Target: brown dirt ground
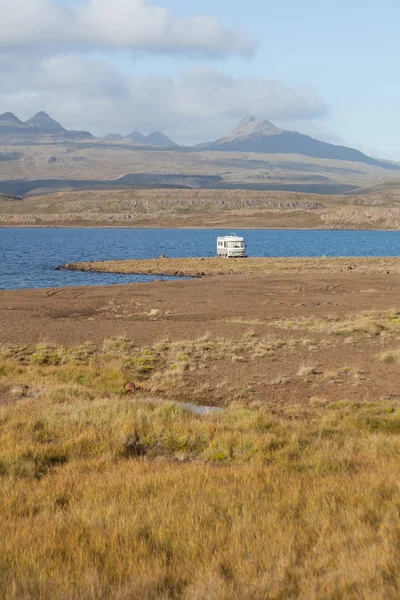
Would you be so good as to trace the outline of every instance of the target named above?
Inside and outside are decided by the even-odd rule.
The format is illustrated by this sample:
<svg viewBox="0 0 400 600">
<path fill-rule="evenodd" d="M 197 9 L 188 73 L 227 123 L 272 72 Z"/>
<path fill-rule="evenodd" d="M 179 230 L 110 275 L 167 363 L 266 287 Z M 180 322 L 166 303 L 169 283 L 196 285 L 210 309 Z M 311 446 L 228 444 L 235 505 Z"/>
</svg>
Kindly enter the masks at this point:
<svg viewBox="0 0 400 600">
<path fill-rule="evenodd" d="M 400 273 L 400 257 L 348 257 L 330 258 L 326 257 L 316 258 L 275 258 L 253 257 L 244 259 L 200 258 L 167 258 L 163 257 L 158 259 L 105 261 L 97 262 L 78 262 L 63 266 L 67 269 L 81 271 L 121 273 L 128 274 L 151 274 L 155 275 L 199 277 L 221 275 L 259 275 L 316 274 L 356 272 L 365 275 L 375 274 Z"/>
<path fill-rule="evenodd" d="M 206 362 L 201 371 L 191 371 L 188 375 L 187 387 L 203 403 L 222 405 L 235 400 L 246 403 L 264 402 L 278 409 L 281 404 L 344 401 L 371 401 L 398 396 L 400 379 L 397 361 L 381 362 L 377 357 L 381 352 L 400 349 L 400 324 L 395 316 L 388 320 L 387 311 L 394 315 L 399 307 L 400 274 L 339 273 L 341 274 L 251 275 L 235 275 L 180 281 L 174 281 L 104 287 L 70 288 L 0 292 L 0 345 L 26 345 L 45 341 L 70 346 L 92 341 L 100 345 L 104 339 L 124 334 L 138 346 L 148 346 L 167 337 L 172 341 L 195 339 L 208 334 L 210 339 L 224 338 L 232 341 L 232 352 L 227 351 L 226 359 Z M 372 322 L 381 320 L 392 325 L 387 328 L 373 325 L 365 329 L 347 325 L 345 335 L 331 332 L 329 327 L 313 327 L 329 319 L 336 325 L 348 319 L 350 315 L 359 320 L 362 314 L 373 312 Z M 273 351 L 264 356 L 242 356 L 240 342 L 251 330 L 254 340 L 268 339 L 279 342 Z M 292 326 L 287 328 L 283 320 L 291 320 Z M 308 325 L 300 326 L 301 320 L 307 318 Z M 202 399 L 197 392 L 201 387 L 204 393 Z"/>
</svg>

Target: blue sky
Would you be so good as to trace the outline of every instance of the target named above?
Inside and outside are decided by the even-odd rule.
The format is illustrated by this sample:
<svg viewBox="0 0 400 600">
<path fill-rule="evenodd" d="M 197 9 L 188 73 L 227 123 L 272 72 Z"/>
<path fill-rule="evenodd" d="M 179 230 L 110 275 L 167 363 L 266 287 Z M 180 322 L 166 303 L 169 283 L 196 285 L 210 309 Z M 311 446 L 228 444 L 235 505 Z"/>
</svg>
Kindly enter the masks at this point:
<svg viewBox="0 0 400 600">
<path fill-rule="evenodd" d="M 289 84 L 307 86 L 328 104 L 329 114 L 324 122 L 334 130 L 342 141 L 380 155 L 400 160 L 400 77 L 399 69 L 400 45 L 399 25 L 400 21 L 400 3 L 395 0 L 283 0 L 247 0 L 243 2 L 232 0 L 202 1 L 166 0 L 164 4 L 177 13 L 183 15 L 189 14 L 197 8 L 218 16 L 227 26 L 247 28 L 260 45 L 258 51 L 251 60 L 225 59 L 223 69 L 230 73 L 251 74 L 284 81 Z M 167 68 L 174 70 L 177 66 L 171 63 Z"/>
<path fill-rule="evenodd" d="M 0 75 L 8 87 L 6 92 L 0 90 L 0 110 L 11 110 L 25 118 L 37 107 L 51 112 L 68 126 L 93 129 L 98 135 L 114 129 L 124 134 L 135 128 L 148 133 L 151 128 L 160 128 L 179 141 L 189 143 L 220 136 L 232 129 L 240 117 L 253 112 L 276 123 L 326 140 L 353 146 L 373 155 L 400 161 L 399 118 L 400 88 L 398 72 L 400 3 L 390 0 L 375 1 L 369 0 L 284 0 L 274 1 L 148 0 L 2 0 L 0 18 L 7 39 L 0 41 Z M 13 12 L 27 15 L 26 29 L 13 29 Z M 158 18 L 169 22 L 167 33 L 154 25 Z M 89 33 L 75 33 L 82 21 L 89 23 Z M 88 8 L 69 21 L 69 14 L 83 7 Z M 200 15 L 207 15 L 213 21 L 192 21 Z M 156 6 L 165 12 L 150 13 L 148 9 Z"/>
</svg>

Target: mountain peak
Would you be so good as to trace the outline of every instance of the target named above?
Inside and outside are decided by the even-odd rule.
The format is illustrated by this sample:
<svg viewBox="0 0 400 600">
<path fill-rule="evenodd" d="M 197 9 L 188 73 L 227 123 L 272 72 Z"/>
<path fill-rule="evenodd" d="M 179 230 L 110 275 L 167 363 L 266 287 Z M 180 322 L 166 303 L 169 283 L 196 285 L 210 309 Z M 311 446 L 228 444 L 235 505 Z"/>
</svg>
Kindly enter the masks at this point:
<svg viewBox="0 0 400 600">
<path fill-rule="evenodd" d="M 1 123 L 5 123 L 9 125 L 22 126 L 25 124 L 12 113 L 10 112 L 6 112 L 0 115 L 0 121 Z"/>
<path fill-rule="evenodd" d="M 243 119 L 239 123 L 225 139 L 224 137 L 224 141 L 232 141 L 236 139 L 242 139 L 262 136 L 279 135 L 284 131 L 278 128 L 269 121 L 265 119 L 252 115 Z"/>
<path fill-rule="evenodd" d="M 135 130 L 135 131 L 126 136 L 126 139 L 128 139 L 136 143 L 147 144 L 148 142 L 146 136 Z"/>
<path fill-rule="evenodd" d="M 391 170 L 400 170 L 400 166 L 377 160 L 370 157 L 355 149 L 331 144 L 294 131 L 280 129 L 267 120 L 254 116 L 249 116 L 242 120 L 227 137 L 221 138 L 205 147 L 206 150 L 222 152 L 240 152 L 249 153 L 298 155 L 320 159 L 337 160 L 362 163 Z"/>
<path fill-rule="evenodd" d="M 27 126 L 44 130 L 51 132 L 55 132 L 66 131 L 58 122 L 53 119 L 46 113 L 44 111 L 40 111 L 32 117 L 25 122 Z"/>
<path fill-rule="evenodd" d="M 155 131 L 146 137 L 149 144 L 160 146 L 176 146 L 177 144 L 167 137 L 163 132 L 159 131 Z"/>
<path fill-rule="evenodd" d="M 159 131 L 153 131 L 150 135 L 146 136 L 141 133 L 137 131 L 134 131 L 125 138 L 133 142 L 148 145 L 163 146 L 170 147 L 178 145 L 167 137 L 163 132 Z"/>
</svg>

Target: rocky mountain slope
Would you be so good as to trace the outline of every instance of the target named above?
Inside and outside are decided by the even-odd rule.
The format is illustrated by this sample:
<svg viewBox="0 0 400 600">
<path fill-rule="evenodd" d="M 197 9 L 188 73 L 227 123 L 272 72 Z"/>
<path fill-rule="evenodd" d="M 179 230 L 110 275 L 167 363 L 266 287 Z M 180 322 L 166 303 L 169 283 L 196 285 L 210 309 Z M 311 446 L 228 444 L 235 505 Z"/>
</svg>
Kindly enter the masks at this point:
<svg viewBox="0 0 400 600">
<path fill-rule="evenodd" d="M 26 121 L 25 124 L 27 126 L 34 129 L 38 133 L 48 133 L 50 134 L 60 132 L 66 132 L 67 130 L 63 127 L 58 122 L 53 119 L 45 112 L 41 111 Z"/>
<path fill-rule="evenodd" d="M 323 142 L 306 135 L 293 131 L 279 129 L 267 120 L 252 116 L 241 121 L 228 136 L 222 138 L 207 146 L 206 150 L 233 152 L 254 152 L 266 154 L 297 154 L 317 158 L 339 160 L 362 163 L 383 168 L 389 170 L 400 171 L 400 164 L 391 163 L 386 161 L 381 161 L 370 157 L 355 149 Z"/>
</svg>

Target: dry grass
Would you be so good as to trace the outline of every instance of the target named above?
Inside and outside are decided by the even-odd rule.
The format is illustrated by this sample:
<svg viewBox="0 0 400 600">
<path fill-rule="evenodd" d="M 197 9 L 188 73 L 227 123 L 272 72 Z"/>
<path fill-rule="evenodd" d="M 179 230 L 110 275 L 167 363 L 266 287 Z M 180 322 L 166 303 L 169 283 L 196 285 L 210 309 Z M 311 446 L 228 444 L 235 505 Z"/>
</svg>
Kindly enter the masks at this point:
<svg viewBox="0 0 400 600">
<path fill-rule="evenodd" d="M 229 318 L 225 318 L 222 322 L 233 324 L 245 325 L 252 326 L 264 325 L 268 324 L 268 322 L 264 320 L 265 321 L 258 319 L 253 319 L 238 317 L 233 317 Z"/>
<path fill-rule="evenodd" d="M 0 406 L 0 598 L 27 599 L 159 598 L 214 599 L 299 598 L 303 599 L 398 598 L 400 593 L 399 563 L 400 507 L 400 404 L 397 399 L 355 403 L 344 400 L 333 404 L 324 398 L 311 398 L 308 406 L 292 404 L 274 415 L 260 405 L 249 410 L 233 403 L 225 411 L 197 417 L 180 404 L 182 375 L 194 365 L 226 357 L 226 342 L 205 337 L 190 342 L 163 341 L 150 348 L 136 348 L 125 337 L 106 341 L 101 349 L 88 345 L 72 349 L 47 346 L 2 349 L 0 361 L 0 391 L 8 390 L 8 401 Z M 272 341 L 256 339 L 249 331 L 239 342 L 241 354 L 249 361 L 259 346 L 268 352 Z M 134 373 L 139 392 L 126 396 L 124 384 Z M 172 402 L 162 400 L 167 381 Z"/>
<path fill-rule="evenodd" d="M 300 317 L 295 319 L 274 321 L 270 322 L 270 325 L 278 328 L 313 332 L 331 334 L 348 337 L 359 336 L 376 336 L 388 333 L 400 333 L 400 313 L 394 310 L 393 311 L 377 312 L 367 312 L 351 314 L 343 318 L 335 316 L 329 317 L 323 319 L 306 317 Z"/>
<path fill-rule="evenodd" d="M 388 350 L 383 352 L 378 355 L 378 358 L 381 362 L 386 363 L 396 363 L 399 361 L 400 357 L 400 352 L 399 348 L 394 350 Z"/>
<path fill-rule="evenodd" d="M 11 346 L 0 348 L 0 358 L 27 367 L 30 382 L 34 381 L 38 373 L 37 367 L 44 367 L 40 371 L 41 377 L 44 372 L 55 381 L 63 383 L 69 378 L 71 382 L 78 383 L 87 382 L 96 393 L 102 393 L 104 389 L 104 381 L 114 380 L 114 391 L 123 391 L 125 383 L 130 382 L 143 392 L 174 400 L 178 397 L 182 400 L 213 404 L 217 398 L 223 402 L 227 392 L 219 394 L 218 390 L 214 390 L 213 398 L 210 398 L 210 389 L 205 386 L 207 378 L 207 370 L 215 364 L 228 362 L 241 363 L 275 358 L 276 352 L 293 345 L 293 341 L 286 342 L 274 336 L 258 338 L 250 331 L 246 331 L 237 341 L 221 338 L 212 339 L 208 334 L 193 340 L 170 341 L 166 339 L 144 348 L 138 348 L 128 339 L 121 337 L 105 340 L 101 348 L 96 348 L 92 343 L 73 348 L 62 347 L 44 343 L 34 346 Z M 16 368 L 15 384 L 20 385 L 24 379 Z"/>
<path fill-rule="evenodd" d="M 306 378 L 312 375 L 314 375 L 318 373 L 316 365 L 302 364 L 299 369 L 297 373 L 298 377 Z"/>
</svg>

